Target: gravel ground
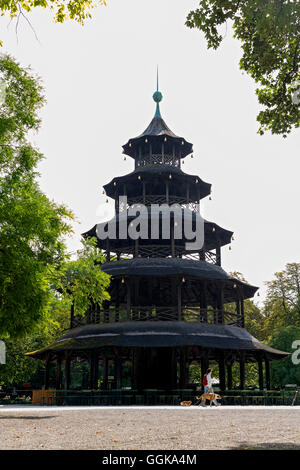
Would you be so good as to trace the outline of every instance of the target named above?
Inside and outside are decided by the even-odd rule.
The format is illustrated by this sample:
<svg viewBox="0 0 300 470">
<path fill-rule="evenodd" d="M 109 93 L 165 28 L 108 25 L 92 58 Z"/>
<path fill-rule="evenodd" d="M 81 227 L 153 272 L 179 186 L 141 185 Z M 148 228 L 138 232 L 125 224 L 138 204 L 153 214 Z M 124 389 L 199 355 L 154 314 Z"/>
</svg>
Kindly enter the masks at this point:
<svg viewBox="0 0 300 470">
<path fill-rule="evenodd" d="M 154 449 L 163 450 L 176 449 L 181 450 L 188 449 L 300 449 L 300 407 L 281 409 L 277 407 L 254 409 L 228 407 L 208 408 L 203 409 L 198 407 L 184 408 L 93 408 L 67 409 L 46 407 L 19 409 L 4 407 L 0 411 L 0 449 L 89 449 L 104 450 L 119 449 L 123 450 L 132 449 L 141 450 Z"/>
</svg>

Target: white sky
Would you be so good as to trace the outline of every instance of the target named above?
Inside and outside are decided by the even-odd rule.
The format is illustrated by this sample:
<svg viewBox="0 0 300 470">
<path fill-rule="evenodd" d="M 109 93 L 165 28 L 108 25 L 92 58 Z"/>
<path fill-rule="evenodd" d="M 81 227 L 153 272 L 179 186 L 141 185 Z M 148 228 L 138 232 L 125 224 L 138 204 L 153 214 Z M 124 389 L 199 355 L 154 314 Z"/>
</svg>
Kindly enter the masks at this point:
<svg viewBox="0 0 300 470">
<path fill-rule="evenodd" d="M 57 202 L 64 202 L 74 211 L 81 224 L 76 224 L 74 237 L 68 242 L 71 251 L 79 247 L 80 234 L 90 228 L 100 219 L 105 199 L 101 188 L 115 176 L 132 172 L 133 162 L 129 157 L 123 162 L 121 146 L 146 128 L 154 114 L 155 108 L 152 96 L 155 87 L 157 63 L 160 71 L 160 88 L 163 94 L 161 113 L 170 129 L 194 144 L 194 159 L 186 158 L 183 170 L 197 175 L 213 185 L 213 200 L 202 203 L 205 217 L 234 232 L 235 238 L 230 252 L 226 246 L 223 250 L 223 266 L 226 271 L 241 271 L 248 281 L 260 287 L 262 297 L 264 281 L 271 279 L 274 272 L 282 270 L 287 262 L 299 262 L 299 194 L 299 132 L 294 131 L 287 139 L 277 136 L 266 135 L 262 137 L 256 134 L 258 127 L 256 116 L 259 109 L 254 91 L 254 82 L 239 70 L 238 63 L 241 53 L 238 42 L 232 38 L 230 26 L 224 42 L 218 51 L 208 51 L 202 33 L 184 27 L 186 14 L 199 3 L 195 0 L 125 0 L 108 0 L 108 6 L 93 10 L 93 19 L 83 27 L 71 22 L 60 25 L 53 23 L 48 12 L 40 10 L 28 15 L 39 37 L 40 45 L 25 21 L 21 19 L 17 43 L 14 22 L 7 29 L 8 18 L 0 18 L 0 37 L 4 42 L 3 52 L 11 53 L 23 66 L 30 65 L 43 80 L 47 102 L 42 114 L 43 123 L 41 130 L 34 140 L 47 159 L 40 166 L 42 190 Z"/>
</svg>

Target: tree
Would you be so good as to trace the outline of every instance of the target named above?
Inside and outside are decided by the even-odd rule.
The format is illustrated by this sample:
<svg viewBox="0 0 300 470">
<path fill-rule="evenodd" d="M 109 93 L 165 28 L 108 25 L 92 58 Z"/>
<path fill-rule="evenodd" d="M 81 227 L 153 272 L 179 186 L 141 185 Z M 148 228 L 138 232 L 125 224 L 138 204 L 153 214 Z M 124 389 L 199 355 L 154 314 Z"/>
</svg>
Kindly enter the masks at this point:
<svg viewBox="0 0 300 470">
<path fill-rule="evenodd" d="M 57 287 L 60 291 L 65 299 L 69 301 L 70 305 L 73 304 L 76 315 L 83 315 L 92 304 L 102 305 L 103 301 L 108 300 L 110 297 L 107 291 L 110 281 L 110 276 L 101 270 L 100 266 L 105 260 L 104 256 L 97 246 L 95 238 L 90 238 L 86 240 L 82 240 L 83 248 L 77 251 L 77 259 L 66 263 L 58 273 Z"/>
<path fill-rule="evenodd" d="M 7 338 L 6 345 L 7 352 L 5 365 L 0 365 L 0 386 L 9 387 L 21 385 L 26 382 L 31 382 L 32 388 L 42 386 L 44 378 L 44 362 L 26 356 L 26 353 L 45 347 L 55 341 L 69 327 L 70 303 L 60 296 L 53 290 L 50 291 L 50 299 L 47 306 L 45 318 L 33 326 L 31 332 L 20 338 Z"/>
<path fill-rule="evenodd" d="M 300 385 L 300 364 L 294 364 L 292 355 L 280 361 L 273 361 L 271 364 L 271 381 L 273 387 L 281 387 L 287 384 L 295 384 Z M 294 341 L 300 341 L 300 327 L 290 325 L 279 330 L 278 329 L 271 339 L 270 344 L 273 347 L 277 349 L 292 353 L 296 351 L 293 347 Z"/>
<path fill-rule="evenodd" d="M 46 9 L 50 9 L 53 13 L 53 18 L 55 22 L 62 23 L 68 20 L 73 20 L 83 25 L 85 20 L 91 18 L 90 10 L 97 6 L 98 4 L 102 5 L 106 5 L 106 0 L 69 0 L 66 2 L 63 0 L 51 0 L 47 2 L 46 0 L 23 0 L 19 2 L 12 0 L 0 0 L 0 11 L 2 16 L 8 14 L 12 20 L 16 17 L 16 30 L 17 28 L 21 17 L 25 18 L 31 27 L 33 29 L 26 15 L 27 13 L 31 12 L 34 8 L 39 7 Z M 0 45 L 2 45 L 1 40 Z"/>
<path fill-rule="evenodd" d="M 258 114 L 257 119 L 260 125 L 258 132 L 262 135 L 265 131 L 269 130 L 274 134 L 282 134 L 284 138 L 295 127 L 299 127 L 300 117 L 299 105 L 300 100 L 293 100 L 292 95 L 296 91 L 299 98 L 299 57 L 300 5 L 296 0 L 223 0 L 202 0 L 198 9 L 190 12 L 187 17 L 186 24 L 189 28 L 199 28 L 204 34 L 209 48 L 218 49 L 223 39 L 220 30 L 220 26 L 226 24 L 229 19 L 233 23 L 234 37 L 240 40 L 243 53 L 240 63 L 240 68 L 248 73 L 259 86 L 256 91 L 259 103 L 265 108 Z"/>
<path fill-rule="evenodd" d="M 29 132 L 35 131 L 39 128 L 40 122 L 38 111 L 44 102 L 40 81 L 8 56 L 0 56 L 0 72 L 5 88 L 0 109 L 0 310 L 0 335 L 14 337 L 31 331 L 32 326 L 45 317 L 50 296 L 49 284 L 55 271 L 60 268 L 66 257 L 66 249 L 63 238 L 71 232 L 70 221 L 73 215 L 65 206 L 56 204 L 48 199 L 39 188 L 36 168 L 42 156 L 29 142 L 26 137 Z"/>
<path fill-rule="evenodd" d="M 263 311 L 265 319 L 264 326 L 265 336 L 269 338 L 279 329 L 286 326 L 292 325 L 300 327 L 300 263 L 288 263 L 283 271 L 275 273 L 275 279 L 266 283 L 268 289 Z"/>
</svg>

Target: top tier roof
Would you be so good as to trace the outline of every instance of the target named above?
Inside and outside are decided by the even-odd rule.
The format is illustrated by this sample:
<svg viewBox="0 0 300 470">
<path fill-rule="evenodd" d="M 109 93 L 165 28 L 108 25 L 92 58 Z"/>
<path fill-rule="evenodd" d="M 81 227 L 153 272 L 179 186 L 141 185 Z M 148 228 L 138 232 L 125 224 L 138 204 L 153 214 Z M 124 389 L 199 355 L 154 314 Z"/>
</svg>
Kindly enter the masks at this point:
<svg viewBox="0 0 300 470">
<path fill-rule="evenodd" d="M 156 111 L 152 120 L 143 133 L 136 137 L 129 140 L 123 147 L 123 153 L 134 158 L 138 156 L 138 149 L 143 143 L 143 149 L 145 144 L 157 143 L 161 141 L 165 143 L 166 148 L 174 145 L 180 148 L 180 157 L 183 158 L 188 155 L 193 151 L 193 145 L 185 140 L 183 137 L 178 136 L 173 132 L 169 128 L 161 116 L 159 104 L 162 99 L 162 95 L 158 88 L 158 82 L 157 84 L 157 90 L 153 93 L 153 98 L 156 103 Z"/>
</svg>

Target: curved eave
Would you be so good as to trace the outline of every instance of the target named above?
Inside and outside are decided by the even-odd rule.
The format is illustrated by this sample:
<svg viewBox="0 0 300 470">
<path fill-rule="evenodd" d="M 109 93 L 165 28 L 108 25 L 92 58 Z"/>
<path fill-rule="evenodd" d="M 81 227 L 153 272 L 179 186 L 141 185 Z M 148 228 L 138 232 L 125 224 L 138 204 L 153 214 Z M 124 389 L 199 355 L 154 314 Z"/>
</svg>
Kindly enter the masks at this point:
<svg viewBox="0 0 300 470">
<path fill-rule="evenodd" d="M 185 140 L 183 137 L 178 136 L 172 132 L 161 117 L 154 117 L 148 126 L 143 133 L 136 137 L 128 140 L 126 144 L 122 146 L 123 150 L 123 153 L 133 158 L 137 157 L 136 150 L 142 144 L 158 143 L 162 143 L 166 138 L 166 146 L 168 146 L 170 141 L 172 146 L 174 144 L 180 146 L 181 152 L 181 159 L 193 152 L 193 145 Z"/>
<path fill-rule="evenodd" d="M 48 347 L 26 354 L 28 356 L 40 359 L 45 359 L 48 353 L 53 353 L 67 350 L 75 352 L 81 350 L 114 347 L 166 347 L 197 346 L 201 348 L 235 350 L 243 350 L 248 358 L 254 357 L 258 354 L 272 360 L 278 360 L 287 357 L 289 353 L 274 349 L 259 341 L 242 328 L 228 325 L 215 325 L 199 323 L 176 321 L 161 321 L 153 322 L 146 321 L 142 322 L 129 322 L 106 324 L 91 324 L 69 330 L 64 336 Z"/>
<path fill-rule="evenodd" d="M 157 277 L 183 277 L 195 279 L 199 279 L 213 281 L 223 281 L 226 287 L 227 292 L 234 292 L 238 288 L 243 299 L 245 299 L 253 297 L 258 288 L 231 276 L 224 271 L 220 266 L 203 261 L 180 258 L 132 258 L 130 259 L 104 263 L 101 267 L 102 270 L 113 277 L 139 276 L 148 277 L 146 276 Z M 228 301 L 231 301 L 227 293 Z"/>
<path fill-rule="evenodd" d="M 210 250 L 214 249 L 218 246 L 222 247 L 231 243 L 233 232 L 225 229 L 212 222 L 205 221 L 204 229 L 205 243 L 205 249 L 209 251 Z M 110 249 L 119 248 L 126 246 L 134 245 L 134 240 L 128 239 L 121 239 L 118 238 L 110 240 Z M 98 241 L 98 247 L 102 249 L 106 249 L 106 240 L 99 239 L 97 235 L 97 225 L 81 235 L 86 238 L 91 237 L 96 237 Z M 119 220 L 122 216 L 122 212 L 120 216 L 115 217 L 109 221 L 100 224 L 105 231 L 105 226 L 110 222 L 116 221 L 117 225 Z M 153 240 L 153 245 L 158 244 L 169 244 L 169 240 L 161 239 Z M 140 240 L 141 245 L 143 245 L 143 241 L 147 245 L 151 244 L 152 240 L 151 239 L 147 240 Z M 176 244 L 184 243 L 187 241 L 183 238 L 182 240 L 176 240 Z M 134 217 L 128 217 L 128 225 L 130 222 Z"/>
<path fill-rule="evenodd" d="M 199 194 L 200 199 L 201 199 L 207 196 L 211 193 L 211 184 L 204 182 L 199 176 L 187 174 L 178 168 L 166 165 L 159 165 L 151 166 L 141 167 L 126 175 L 114 178 L 107 184 L 103 186 L 107 196 L 116 199 L 120 194 L 123 195 L 123 184 L 128 185 L 133 185 L 134 189 L 144 181 L 151 181 L 155 176 L 163 177 L 168 180 L 170 175 L 172 176 L 172 180 L 176 182 L 180 185 L 185 182 L 190 184 L 190 190 L 191 198 L 193 192 Z M 119 186 L 122 189 L 119 191 Z"/>
</svg>

